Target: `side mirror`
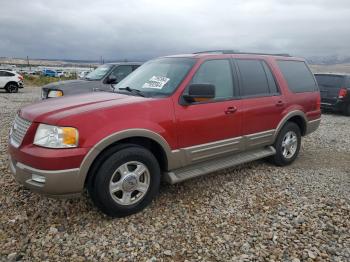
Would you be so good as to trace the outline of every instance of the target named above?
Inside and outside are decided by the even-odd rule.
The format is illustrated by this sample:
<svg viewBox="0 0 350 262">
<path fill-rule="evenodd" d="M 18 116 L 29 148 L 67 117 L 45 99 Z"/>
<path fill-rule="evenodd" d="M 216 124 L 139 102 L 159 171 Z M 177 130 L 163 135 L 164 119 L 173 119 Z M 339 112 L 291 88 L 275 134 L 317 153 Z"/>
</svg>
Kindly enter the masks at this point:
<svg viewBox="0 0 350 262">
<path fill-rule="evenodd" d="M 215 98 L 215 86 L 211 84 L 191 84 L 188 88 L 188 94 L 184 94 L 183 97 L 184 100 L 189 103 L 207 101 L 207 100 Z"/>
<path fill-rule="evenodd" d="M 107 77 L 107 82 L 106 80 L 107 84 L 116 84 L 117 82 L 117 78 L 113 75 L 111 75 Z"/>
</svg>

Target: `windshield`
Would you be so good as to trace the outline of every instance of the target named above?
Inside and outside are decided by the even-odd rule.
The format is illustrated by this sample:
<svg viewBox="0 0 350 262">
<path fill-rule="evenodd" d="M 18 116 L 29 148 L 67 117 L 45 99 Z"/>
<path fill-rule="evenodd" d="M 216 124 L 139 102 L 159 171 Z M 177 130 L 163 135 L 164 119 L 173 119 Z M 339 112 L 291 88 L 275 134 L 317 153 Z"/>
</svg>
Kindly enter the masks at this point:
<svg viewBox="0 0 350 262">
<path fill-rule="evenodd" d="M 113 66 L 111 65 L 105 64 L 100 66 L 93 71 L 88 74 L 87 74 L 85 78 L 89 80 L 101 80 L 111 68 Z"/>
<path fill-rule="evenodd" d="M 125 78 L 119 83 L 114 87 L 121 90 L 126 88 L 135 89 L 140 91 L 148 96 L 162 95 L 168 95 L 173 93 L 195 63 L 195 59 L 189 58 L 159 58 L 161 59 L 152 60 L 146 63 Z"/>
</svg>

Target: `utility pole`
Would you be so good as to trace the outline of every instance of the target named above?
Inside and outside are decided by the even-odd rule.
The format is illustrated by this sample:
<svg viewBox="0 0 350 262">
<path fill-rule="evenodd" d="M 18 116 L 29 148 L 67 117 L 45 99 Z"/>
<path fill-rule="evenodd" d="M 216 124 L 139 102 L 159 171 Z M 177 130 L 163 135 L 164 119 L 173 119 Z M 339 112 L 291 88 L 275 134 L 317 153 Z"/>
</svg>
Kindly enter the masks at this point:
<svg viewBox="0 0 350 262">
<path fill-rule="evenodd" d="M 27 55 L 27 64 L 29 68 L 29 71 L 31 71 L 31 67 L 29 63 L 29 57 Z"/>
</svg>

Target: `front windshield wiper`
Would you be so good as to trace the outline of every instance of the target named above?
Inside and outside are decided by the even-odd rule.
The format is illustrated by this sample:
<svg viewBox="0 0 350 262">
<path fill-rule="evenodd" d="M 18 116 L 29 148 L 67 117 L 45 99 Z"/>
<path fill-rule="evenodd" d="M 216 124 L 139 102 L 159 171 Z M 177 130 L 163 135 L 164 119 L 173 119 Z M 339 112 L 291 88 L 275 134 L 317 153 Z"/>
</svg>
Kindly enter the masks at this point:
<svg viewBox="0 0 350 262">
<path fill-rule="evenodd" d="M 128 87 L 124 87 L 126 88 L 120 88 L 117 90 L 125 90 L 129 92 L 137 95 L 143 97 L 145 97 L 144 93 L 141 91 L 137 89 L 135 89 Z"/>
</svg>

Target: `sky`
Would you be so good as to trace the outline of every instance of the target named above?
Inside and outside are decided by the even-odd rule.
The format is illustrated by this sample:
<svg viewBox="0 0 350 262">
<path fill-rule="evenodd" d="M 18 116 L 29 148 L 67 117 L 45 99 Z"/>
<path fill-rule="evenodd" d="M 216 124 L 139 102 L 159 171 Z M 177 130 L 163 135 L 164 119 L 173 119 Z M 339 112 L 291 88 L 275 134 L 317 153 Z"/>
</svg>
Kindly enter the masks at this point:
<svg viewBox="0 0 350 262">
<path fill-rule="evenodd" d="M 101 56 L 107 60 L 130 59 L 144 60 L 159 56 L 207 50 L 228 49 L 252 52 L 288 53 L 304 57 L 338 55 L 343 56 L 350 56 L 350 0 L 214 0 L 104 0 L 13 0 L 9 1 L 1 0 L 0 9 L 0 57 L 21 57 L 59 59 L 99 60 Z"/>
</svg>

